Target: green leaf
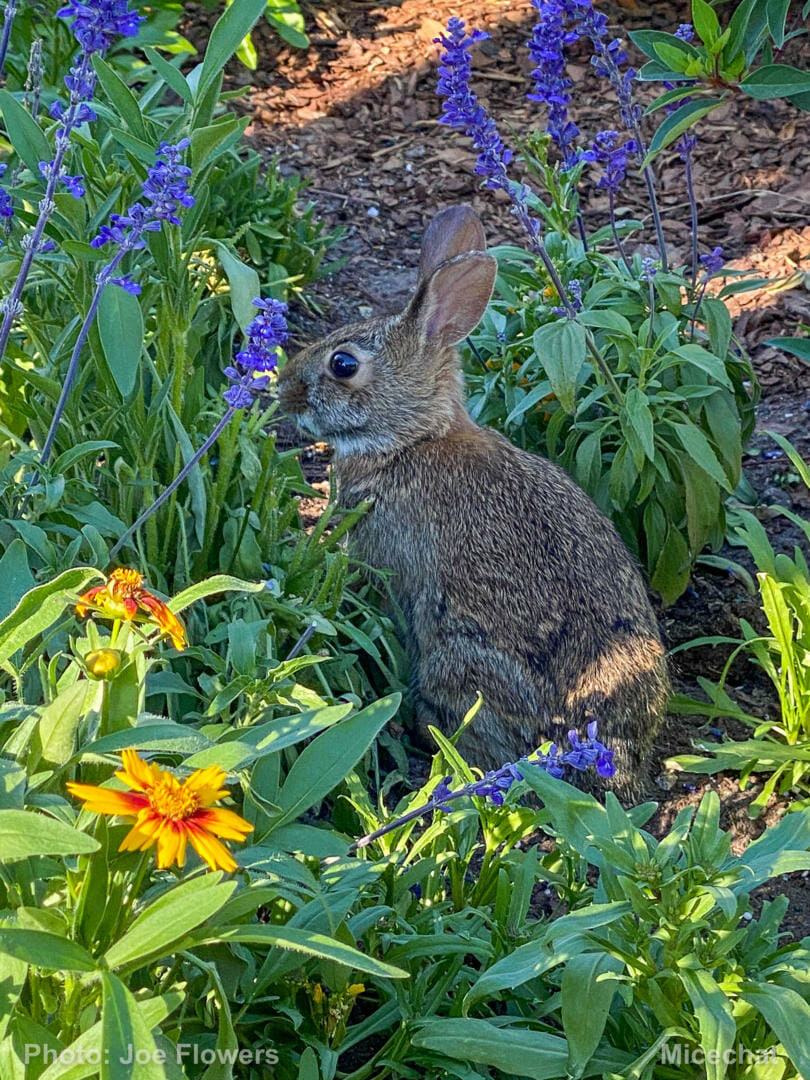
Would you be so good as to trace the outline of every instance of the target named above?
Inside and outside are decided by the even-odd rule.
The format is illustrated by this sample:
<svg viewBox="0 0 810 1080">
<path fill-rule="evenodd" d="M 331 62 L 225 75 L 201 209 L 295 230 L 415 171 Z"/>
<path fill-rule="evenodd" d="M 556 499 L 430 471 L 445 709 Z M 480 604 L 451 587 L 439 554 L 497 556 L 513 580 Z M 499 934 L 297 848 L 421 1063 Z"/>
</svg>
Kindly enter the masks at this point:
<svg viewBox="0 0 810 1080">
<path fill-rule="evenodd" d="M 748 95 L 758 100 L 769 100 L 797 95 L 810 91 L 810 74 L 783 64 L 765 65 L 746 76 L 740 83 L 740 88 Z"/>
<path fill-rule="evenodd" d="M 647 458 L 653 463 L 655 459 L 655 442 L 653 417 L 646 394 L 637 387 L 631 387 L 627 392 L 625 398 L 625 409 L 627 418 L 641 445 Z"/>
<path fill-rule="evenodd" d="M 683 423 L 671 422 L 669 426 L 676 435 L 681 445 L 696 463 L 724 489 L 731 495 L 733 489 L 708 440 L 701 430 L 694 424 L 688 421 Z"/>
<path fill-rule="evenodd" d="M 102 974 L 101 1080 L 167 1080 L 163 1065 L 156 1060 L 156 1043 L 132 993 L 113 973 Z M 140 1060 L 132 1051 L 139 1051 L 144 1060 Z"/>
<path fill-rule="evenodd" d="M 28 560 L 28 547 L 22 539 L 16 538 L 9 544 L 0 560 L 0 619 L 5 618 L 19 602 L 26 592 L 36 585 L 36 581 L 29 567 Z"/>
<path fill-rule="evenodd" d="M 603 952 L 587 952 L 573 957 L 565 964 L 561 982 L 561 1016 L 563 1028 L 567 1036 L 569 1049 L 569 1072 L 573 1078 L 581 1077 L 603 1036 L 612 1000 L 619 984 L 616 980 L 603 976 L 623 972 L 624 964 L 614 956 Z"/>
<path fill-rule="evenodd" d="M 123 399 L 127 399 L 135 388 L 140 360 L 143 349 L 144 326 L 140 304 L 137 297 L 117 285 L 107 285 L 102 293 L 97 316 L 99 333 L 106 361 L 111 375 Z"/>
<path fill-rule="evenodd" d="M 195 96 L 196 102 L 201 103 L 206 92 L 217 78 L 227 62 L 235 53 L 243 40 L 251 30 L 265 9 L 267 0 L 233 0 L 220 17 L 211 32 L 200 74 Z"/>
<path fill-rule="evenodd" d="M 700 54 L 695 47 L 672 34 L 654 30 L 637 30 L 629 32 L 628 36 L 643 53 L 652 60 L 659 58 L 655 46 L 663 44 L 687 53 L 691 59 L 699 58 Z"/>
<path fill-rule="evenodd" d="M 25 810 L 3 809 L 0 813 L 0 863 L 40 855 L 56 856 L 93 853 L 101 846 L 96 839 L 62 822 L 43 814 Z"/>
<path fill-rule="evenodd" d="M 185 78 L 179 70 L 162 56 L 156 49 L 146 47 L 144 51 L 149 61 L 164 81 L 184 102 L 189 103 L 193 100 L 193 94 Z"/>
<path fill-rule="evenodd" d="M 783 337 L 766 340 L 763 344 L 780 349 L 810 364 L 810 338 Z"/>
<path fill-rule="evenodd" d="M 56 934 L 35 930 L 0 927 L 0 953 L 14 957 L 36 967 L 48 970 L 86 972 L 97 970 L 96 961 L 82 946 Z"/>
<path fill-rule="evenodd" d="M 725 358 L 729 350 L 732 336 L 732 323 L 730 314 L 724 302 L 716 298 L 704 298 L 700 308 L 700 317 L 704 321 L 709 334 L 710 342 L 714 356 L 719 359 Z"/>
<path fill-rule="evenodd" d="M 539 404 L 544 398 L 548 397 L 551 391 L 551 384 L 549 380 L 543 380 L 522 396 L 509 414 L 504 422 L 507 425 L 513 424 L 530 409 Z"/>
<path fill-rule="evenodd" d="M 662 122 L 654 134 L 644 164 L 650 163 L 655 156 L 681 136 L 687 130 L 709 113 L 724 103 L 725 98 L 699 98 L 682 105 Z"/>
<path fill-rule="evenodd" d="M 662 597 L 666 604 L 672 603 L 683 593 L 689 582 L 691 571 L 690 553 L 686 541 L 678 529 L 670 523 L 665 542 L 651 575 L 650 584 Z"/>
<path fill-rule="evenodd" d="M 66 472 L 72 465 L 83 457 L 92 454 L 97 455 L 99 451 L 114 448 L 119 448 L 119 444 L 106 440 L 87 440 L 69 448 L 57 457 L 53 462 L 52 469 L 54 473 Z"/>
<path fill-rule="evenodd" d="M 685 72 L 690 63 L 691 59 L 689 52 L 680 46 L 684 43 L 679 43 L 677 46 L 662 42 L 657 42 L 654 47 L 656 55 L 660 60 L 674 71 Z"/>
<path fill-rule="evenodd" d="M 207 496 L 202 463 L 198 460 L 187 475 L 186 480 L 191 500 L 191 505 L 195 534 L 201 547 L 204 539 L 205 525 L 207 518 Z M 184 466 L 189 464 L 195 454 L 195 449 L 189 436 L 171 403 L 167 401 L 166 406 L 176 436 Z"/>
<path fill-rule="evenodd" d="M 238 118 L 229 112 L 224 117 L 209 125 L 196 129 L 191 135 L 191 164 L 195 174 L 226 150 L 228 146 L 239 140 L 243 132 L 249 123 L 249 117 Z"/>
<path fill-rule="evenodd" d="M 265 589 L 265 582 L 249 582 L 227 574 L 218 574 L 192 585 L 171 599 L 168 603 L 169 608 L 176 614 L 181 612 L 197 601 L 222 592 L 235 592 L 258 593 Z"/>
<path fill-rule="evenodd" d="M 538 328 L 533 334 L 533 347 L 551 383 L 552 389 L 564 411 L 571 415 L 575 412 L 577 380 L 586 360 L 586 340 L 584 326 L 569 319 L 564 318 Z"/>
<path fill-rule="evenodd" d="M 65 571 L 56 578 L 27 592 L 9 615 L 0 622 L 0 665 L 4 664 L 19 650 L 50 627 L 73 601 L 69 593 L 81 591 L 88 582 L 104 576 L 93 568 L 79 567 Z"/>
<path fill-rule="evenodd" d="M 565 1039 L 548 1033 L 520 1028 L 503 1028 L 485 1020 L 475 1019 L 448 1018 L 420 1022 L 412 1037 L 412 1045 L 463 1061 L 489 1066 L 515 1077 L 528 1077 L 532 1080 L 553 1080 L 568 1076 L 568 1047 Z M 607 1048 L 597 1052 L 581 1074 L 585 1077 L 614 1073 L 625 1075 L 624 1069 L 633 1059 L 622 1051 Z"/>
<path fill-rule="evenodd" d="M 680 462 L 683 471 L 685 490 L 688 534 L 692 556 L 697 558 L 711 537 L 719 531 L 721 536 L 723 531 L 722 500 L 719 489 L 710 477 L 686 455 Z"/>
<path fill-rule="evenodd" d="M 249 924 L 217 930 L 214 935 L 207 936 L 199 944 L 213 944 L 219 942 L 240 943 L 250 945 L 288 949 L 306 956 L 329 960 L 351 969 L 382 978 L 410 978 L 409 973 L 371 957 L 353 947 L 322 934 L 288 926 L 277 926 L 265 924 Z"/>
<path fill-rule="evenodd" d="M 39 162 L 51 160 L 53 155 L 48 141 L 39 126 L 26 109 L 4 88 L 0 93 L 0 106 L 6 131 L 13 149 L 35 177 L 40 178 Z"/>
<path fill-rule="evenodd" d="M 221 882 L 222 873 L 217 872 L 190 879 L 169 890 L 152 903 L 139 915 L 126 932 L 105 954 L 105 961 L 110 968 L 119 968 L 152 956 L 172 952 L 171 947 L 217 912 L 225 903 L 236 888 L 236 881 Z"/>
<path fill-rule="evenodd" d="M 694 970 L 683 968 L 679 971 L 680 978 L 689 996 L 700 1028 L 701 1046 L 706 1054 L 706 1080 L 724 1080 L 729 1066 L 724 1059 L 725 1053 L 734 1047 L 737 1031 L 737 1024 L 732 1011 L 731 1002 L 709 973 L 701 968 Z"/>
<path fill-rule="evenodd" d="M 786 32 L 786 22 L 791 0 L 768 0 L 767 8 L 768 29 L 778 49 L 782 48 L 785 42 Z"/>
<path fill-rule="evenodd" d="M 360 712 L 321 734 L 303 750 L 294 763 L 279 794 L 278 803 L 281 813 L 271 821 L 275 829 L 293 820 L 327 795 L 350 773 L 369 748 L 381 729 L 397 713 L 402 696 L 397 693 L 380 699 Z"/>
<path fill-rule="evenodd" d="M 794 990 L 772 982 L 764 983 L 746 984 L 746 988 L 741 997 L 759 1011 L 784 1047 L 791 1061 L 801 1076 L 810 1076 L 810 1005 Z"/>
<path fill-rule="evenodd" d="M 762 0 L 743 0 L 736 7 L 728 25 L 729 36 L 723 50 L 723 64 L 727 66 L 733 62 L 744 49 L 747 38 L 747 32 L 751 22 L 756 21 L 751 19 L 752 13 Z"/>
<path fill-rule="evenodd" d="M 136 137 L 146 142 L 150 140 L 138 102 L 132 92 L 116 72 L 97 53 L 92 56 L 92 63 L 101 86 L 110 103 L 119 116 Z"/>
<path fill-rule="evenodd" d="M 128 748 L 160 751 L 164 753 L 183 754 L 195 753 L 210 748 L 213 743 L 189 724 L 163 723 L 145 724 L 126 730 L 113 732 L 82 746 L 80 756 L 97 755 L 116 753 Z"/>
<path fill-rule="evenodd" d="M 301 1055 L 299 1065 L 298 1080 L 320 1080 L 320 1074 L 315 1053 L 311 1046 L 307 1046 Z"/>
<path fill-rule="evenodd" d="M 323 730 L 345 719 L 352 711 L 351 704 L 346 703 L 283 717 L 278 717 L 264 724 L 254 724 L 247 728 L 236 729 L 240 737 L 236 740 L 216 743 L 185 760 L 184 765 L 189 768 L 203 768 L 213 764 L 218 764 L 230 772 L 263 755 L 277 752 L 289 746 L 313 737 Z"/>
<path fill-rule="evenodd" d="M 38 1080 L 86 1080 L 97 1075 L 99 1065 L 93 1064 L 94 1059 L 100 1063 L 102 1040 L 102 1021 L 100 1020 L 80 1034 L 67 1049 L 72 1052 L 62 1061 L 57 1057 L 40 1076 Z M 158 1026 L 166 1016 L 180 1005 L 184 996 L 178 992 L 171 992 L 162 996 L 138 1001 L 137 1008 L 147 1028 L 151 1030 Z"/>
<path fill-rule="evenodd" d="M 720 26 L 718 18 L 714 10 L 706 0 L 692 0 L 692 20 L 697 34 L 703 43 L 708 46 L 712 45 L 720 36 Z"/>
<path fill-rule="evenodd" d="M 79 725 L 101 688 L 99 684 L 87 679 L 80 679 L 60 693 L 54 700 L 40 708 L 37 732 L 37 738 L 43 762 L 53 765 L 65 765 L 72 757 L 75 750 Z"/>
<path fill-rule="evenodd" d="M 267 0 L 265 13 L 268 20 L 284 41 L 297 48 L 308 48 L 309 40 L 304 30 L 304 19 L 296 0 Z"/>
<path fill-rule="evenodd" d="M 253 300 L 261 296 L 261 287 L 258 273 L 251 267 L 245 265 L 234 250 L 221 241 L 214 241 L 217 250 L 219 261 L 228 279 L 230 290 L 230 297 L 233 314 L 243 333 L 247 332 L 247 328 L 258 313 L 253 304 Z"/>
</svg>

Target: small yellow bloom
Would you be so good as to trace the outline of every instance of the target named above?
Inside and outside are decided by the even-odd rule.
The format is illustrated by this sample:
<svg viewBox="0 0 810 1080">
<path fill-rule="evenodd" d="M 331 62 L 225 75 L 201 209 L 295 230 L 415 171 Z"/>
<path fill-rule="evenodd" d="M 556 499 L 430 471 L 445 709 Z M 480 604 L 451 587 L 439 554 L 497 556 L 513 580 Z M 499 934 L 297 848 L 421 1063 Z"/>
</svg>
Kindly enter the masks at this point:
<svg viewBox="0 0 810 1080">
<path fill-rule="evenodd" d="M 109 648 L 104 648 L 88 652 L 84 658 L 84 663 L 87 671 L 93 678 L 103 679 L 120 667 L 123 655 L 121 651 Z"/>
<path fill-rule="evenodd" d="M 216 765 L 197 770 L 181 783 L 172 773 L 144 760 L 132 748 L 122 751 L 123 768 L 114 775 L 132 790 L 126 792 L 97 786 L 71 782 L 66 785 L 70 793 L 83 800 L 89 812 L 134 818 L 134 824 L 120 846 L 119 851 L 146 850 L 153 844 L 157 844 L 157 866 L 163 870 L 174 864 L 184 866 L 187 841 L 211 869 L 235 870 L 237 865 L 227 848 L 217 837 L 243 842 L 253 826 L 231 810 L 211 805 L 230 794 L 222 786 L 226 773 Z"/>
<path fill-rule="evenodd" d="M 312 993 L 312 999 L 315 1004 L 320 1007 L 323 1003 L 325 995 L 322 987 L 320 983 L 316 983 L 313 988 Z"/>
<path fill-rule="evenodd" d="M 350 997 L 354 998 L 365 992 L 365 985 L 361 983 L 349 985 L 345 993 Z"/>
<path fill-rule="evenodd" d="M 80 596 L 75 610 L 79 616 L 84 616 L 92 609 L 107 617 L 128 621 L 133 621 L 145 611 L 147 621 L 153 622 L 170 637 L 175 648 L 179 651 L 186 646 L 185 631 L 181 623 L 164 602 L 145 588 L 143 576 L 135 570 L 121 568 L 113 570 L 104 585 L 92 588 Z"/>
</svg>

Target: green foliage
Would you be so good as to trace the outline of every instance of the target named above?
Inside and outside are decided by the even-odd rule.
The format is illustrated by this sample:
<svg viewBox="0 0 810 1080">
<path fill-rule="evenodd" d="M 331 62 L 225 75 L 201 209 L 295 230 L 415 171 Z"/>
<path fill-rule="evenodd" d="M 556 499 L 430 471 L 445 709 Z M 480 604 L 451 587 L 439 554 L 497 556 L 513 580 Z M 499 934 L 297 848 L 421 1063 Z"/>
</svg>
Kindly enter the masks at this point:
<svg viewBox="0 0 810 1080">
<path fill-rule="evenodd" d="M 789 42 L 807 33 L 806 19 L 810 10 L 805 2 L 793 3 L 789 0 L 737 0 L 723 29 L 715 9 L 705 0 L 692 0 L 692 21 L 697 39 L 690 43 L 673 34 L 655 30 L 630 31 L 629 38 L 649 58 L 638 74 L 643 81 L 677 83 L 648 107 L 649 113 L 689 98 L 661 122 L 650 144 L 647 162 L 651 161 L 685 131 L 736 94 L 741 93 L 757 100 L 787 99 L 800 110 L 810 110 L 810 73 L 778 61 L 778 57 Z"/>
<path fill-rule="evenodd" d="M 662 1051 L 735 1051 L 732 1064 L 707 1067 L 706 1077 L 750 1078 L 744 1055 L 767 1054 L 783 1080 L 797 1080 L 810 1066 L 807 1038 L 809 941 L 779 944 L 786 901 L 765 902 L 758 917 L 750 917 L 751 891 L 784 873 L 810 867 L 810 809 L 800 810 L 769 829 L 741 855 L 732 855 L 714 793 L 696 811 L 684 810 L 660 843 L 644 830 L 653 804 L 626 813 L 609 794 L 606 806 L 528 765 L 500 807 L 482 798 L 459 800 L 419 828 L 413 819 L 360 849 L 349 841 L 423 805 L 445 775 L 466 783 L 473 775 L 450 741 L 435 733 L 439 746 L 424 784 L 385 807 L 406 773 L 394 768 L 380 785 L 374 741 L 399 706 L 395 695 L 361 709 L 306 703 L 293 662 L 278 665 L 273 678 L 279 704 L 270 723 L 266 707 L 248 702 L 234 725 L 212 722 L 216 705 L 176 719 L 144 710 L 151 680 L 164 665 L 150 623 L 79 624 L 71 610 L 78 591 L 101 576 L 90 568 L 28 592 L 0 625 L 0 641 L 13 640 L 16 699 L 0 707 L 0 949 L 5 993 L 0 1013 L 4 1075 L 24 1076 L 25 1044 L 55 1052 L 42 1076 L 56 1078 L 80 1050 L 115 1063 L 128 1059 L 130 1046 L 146 1056 L 154 1080 L 211 1078 L 203 1050 L 217 1050 L 237 1065 L 220 1075 L 288 1080 L 455 1075 L 473 1078 L 627 1076 L 669 1080 L 673 1073 Z M 153 854 L 118 850 L 129 825 L 76 808 L 65 781 L 106 783 L 124 748 L 133 748 L 181 777 L 214 763 L 226 769 L 235 808 L 255 826 L 246 844 L 231 844 L 239 867 L 232 878 L 202 869 L 193 854 L 184 874 L 155 868 Z M 257 585 L 212 577 L 169 601 L 187 620 L 224 591 L 257 596 Z M 115 646 L 120 663 L 103 676 L 91 674 L 88 652 Z M 565 915 L 538 910 L 539 887 Z M 544 805 L 523 805 L 529 791 Z M 551 839 L 538 847 L 538 828 Z"/>
<path fill-rule="evenodd" d="M 641 264 L 638 255 L 629 266 L 602 250 L 612 233 L 608 227 L 590 237 L 588 251 L 570 231 L 579 169 L 564 178 L 548 165 L 543 140 L 531 141 L 531 165 L 552 197 L 548 208 L 535 199 L 533 208 L 547 218 L 546 247 L 556 264 L 565 268 L 564 285 L 576 280 L 582 287 L 582 307 L 575 324 L 554 314 L 559 301 L 541 262 L 520 248 L 504 247 L 493 250 L 499 261 L 497 296 L 470 342 L 472 353 L 467 362 L 471 414 L 478 422 L 498 426 L 512 439 L 561 463 L 615 523 L 626 543 L 644 565 L 654 588 L 670 603 L 687 587 L 692 566 L 706 545 L 720 547 L 726 532 L 725 500 L 740 485 L 742 448 L 752 432 L 758 389 L 751 365 L 732 335 L 731 320 L 722 298 L 748 283 L 736 281 L 711 298 L 695 295 L 682 271 L 657 272 L 651 285 L 640 279 Z M 588 357 L 589 337 L 622 391 L 618 399 Z M 625 220 L 616 226 L 625 236 L 639 225 Z"/>
<path fill-rule="evenodd" d="M 677 694 L 671 706 L 678 713 L 735 718 L 753 729 L 751 739 L 714 745 L 698 744 L 701 754 L 676 758 L 680 767 L 703 774 L 726 770 L 740 772 L 740 787 L 745 787 L 753 772 L 769 774 L 767 781 L 751 805 L 751 814 L 757 815 L 764 809 L 772 795 L 798 790 L 807 796 L 793 806 L 805 805 L 810 788 L 810 570 L 802 550 L 795 546 L 793 556 L 775 552 L 762 524 L 751 512 L 739 509 L 735 540 L 748 549 L 757 567 L 756 581 L 768 632 L 763 633 L 741 618 L 742 640 L 710 636 L 689 642 L 687 646 L 734 644 L 719 682 L 699 679 L 709 702 Z M 736 704 L 725 688 L 732 663 L 742 654 L 768 675 L 779 702 L 779 718 L 759 718 Z M 803 482 L 810 490 L 810 469 L 790 443 L 780 435 L 772 434 Z M 788 509 L 777 507 L 772 509 L 793 521 L 810 541 L 810 523 Z"/>
</svg>

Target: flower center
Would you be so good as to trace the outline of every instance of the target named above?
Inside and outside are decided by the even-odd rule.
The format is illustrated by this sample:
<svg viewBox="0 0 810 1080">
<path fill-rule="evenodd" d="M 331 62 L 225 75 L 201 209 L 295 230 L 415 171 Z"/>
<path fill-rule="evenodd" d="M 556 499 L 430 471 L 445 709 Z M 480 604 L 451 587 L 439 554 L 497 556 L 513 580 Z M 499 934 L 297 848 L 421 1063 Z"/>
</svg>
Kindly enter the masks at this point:
<svg viewBox="0 0 810 1080">
<path fill-rule="evenodd" d="M 136 594 L 143 586 L 143 576 L 137 571 L 125 568 L 118 568 L 111 573 L 107 585 L 111 595 L 123 598 L 128 598 Z"/>
<path fill-rule="evenodd" d="M 176 782 L 173 777 L 155 785 L 149 793 L 149 804 L 153 811 L 162 817 L 177 820 L 183 820 L 193 815 L 199 807 L 199 799 L 195 792 Z"/>
</svg>

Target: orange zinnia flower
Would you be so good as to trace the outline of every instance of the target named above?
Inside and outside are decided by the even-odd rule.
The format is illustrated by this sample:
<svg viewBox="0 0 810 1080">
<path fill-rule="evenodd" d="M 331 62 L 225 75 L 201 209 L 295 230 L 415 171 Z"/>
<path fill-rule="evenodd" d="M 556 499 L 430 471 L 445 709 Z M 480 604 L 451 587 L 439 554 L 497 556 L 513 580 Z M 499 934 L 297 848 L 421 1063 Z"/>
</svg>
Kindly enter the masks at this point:
<svg viewBox="0 0 810 1080">
<path fill-rule="evenodd" d="M 170 637 L 175 648 L 180 651 L 186 644 L 185 630 L 179 620 L 163 601 L 143 587 L 144 577 L 136 570 L 121 568 L 112 571 L 104 585 L 93 587 L 79 597 L 76 609 L 78 616 L 84 616 L 91 608 L 109 617 L 133 622 L 141 611 L 146 612 L 148 621 L 154 622 Z"/>
<path fill-rule="evenodd" d="M 133 826 L 120 846 L 119 851 L 145 850 L 157 843 L 157 866 L 164 870 L 175 863 L 184 866 L 187 841 L 212 869 L 235 870 L 237 865 L 227 848 L 217 837 L 243 842 L 253 826 L 233 811 L 211 805 L 230 794 L 222 786 L 226 773 L 216 765 L 197 770 L 182 783 L 171 773 L 145 761 L 133 749 L 121 751 L 123 768 L 114 775 L 133 790 L 125 792 L 93 785 L 70 782 L 66 785 L 71 794 L 83 800 L 89 812 L 135 818 Z"/>
</svg>

